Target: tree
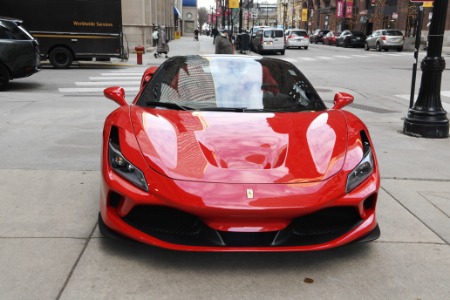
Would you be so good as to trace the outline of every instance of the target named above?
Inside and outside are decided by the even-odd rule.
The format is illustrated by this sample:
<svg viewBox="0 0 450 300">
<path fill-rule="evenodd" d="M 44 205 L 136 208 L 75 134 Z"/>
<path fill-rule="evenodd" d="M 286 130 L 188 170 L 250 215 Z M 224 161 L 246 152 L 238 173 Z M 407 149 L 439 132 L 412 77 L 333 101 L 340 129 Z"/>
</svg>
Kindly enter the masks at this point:
<svg viewBox="0 0 450 300">
<path fill-rule="evenodd" d="M 207 8 L 203 7 L 202 7 L 198 9 L 198 20 L 200 28 L 203 28 L 203 25 L 208 22 L 208 12 Z"/>
</svg>

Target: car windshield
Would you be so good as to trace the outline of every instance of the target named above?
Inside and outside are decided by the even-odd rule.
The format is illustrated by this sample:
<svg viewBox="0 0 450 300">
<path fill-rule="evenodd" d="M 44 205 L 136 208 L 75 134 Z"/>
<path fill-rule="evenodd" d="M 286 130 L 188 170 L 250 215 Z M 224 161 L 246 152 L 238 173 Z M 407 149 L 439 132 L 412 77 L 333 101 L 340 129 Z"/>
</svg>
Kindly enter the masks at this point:
<svg viewBox="0 0 450 300">
<path fill-rule="evenodd" d="M 283 37 L 283 31 L 281 30 L 275 30 L 274 33 L 274 37 L 276 38 Z"/>
<path fill-rule="evenodd" d="M 292 35 L 301 36 L 307 36 L 307 32 L 305 31 L 292 31 L 291 33 Z"/>
<path fill-rule="evenodd" d="M 263 35 L 265 36 L 263 37 L 271 37 L 272 35 L 272 30 L 265 30 Z"/>
<path fill-rule="evenodd" d="M 402 32 L 398 31 L 386 31 L 382 33 L 384 34 L 382 35 L 393 36 L 402 36 Z"/>
<path fill-rule="evenodd" d="M 309 82 L 299 70 L 291 63 L 275 59 L 257 57 L 253 58 L 230 56 L 180 56 L 169 59 L 163 63 L 139 97 L 137 105 L 142 106 L 150 106 L 165 109 L 200 110 L 249 111 L 259 112 L 268 111 L 314 111 L 327 109 L 317 93 Z"/>
</svg>

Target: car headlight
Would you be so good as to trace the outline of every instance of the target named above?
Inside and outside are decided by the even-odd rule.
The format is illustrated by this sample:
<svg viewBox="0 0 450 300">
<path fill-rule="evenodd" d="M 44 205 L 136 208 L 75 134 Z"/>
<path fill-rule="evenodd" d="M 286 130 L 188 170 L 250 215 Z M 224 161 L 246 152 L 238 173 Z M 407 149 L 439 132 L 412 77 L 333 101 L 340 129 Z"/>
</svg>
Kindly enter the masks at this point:
<svg viewBox="0 0 450 300">
<path fill-rule="evenodd" d="M 138 187 L 147 192 L 148 190 L 148 186 L 144 176 L 143 172 L 136 167 L 126 159 L 120 151 L 110 142 L 108 143 L 109 149 L 109 163 L 113 170 L 122 177 L 134 185 Z"/>
<path fill-rule="evenodd" d="M 374 167 L 374 163 L 372 151 L 371 151 L 370 147 L 367 147 L 362 160 L 350 173 L 347 178 L 346 193 L 348 193 L 358 186 L 363 182 L 370 176 L 373 171 Z"/>
</svg>

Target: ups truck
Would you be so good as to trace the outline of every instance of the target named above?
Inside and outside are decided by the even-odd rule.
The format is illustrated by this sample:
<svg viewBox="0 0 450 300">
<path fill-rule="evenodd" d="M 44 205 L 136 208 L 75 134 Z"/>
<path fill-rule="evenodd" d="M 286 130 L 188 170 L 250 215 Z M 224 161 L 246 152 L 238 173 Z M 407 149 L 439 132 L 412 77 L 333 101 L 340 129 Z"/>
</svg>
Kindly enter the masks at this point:
<svg viewBox="0 0 450 300">
<path fill-rule="evenodd" d="M 108 60 L 112 57 L 126 59 L 128 54 L 124 49 L 121 10 L 121 0 L 0 0 L 0 15 L 22 19 L 28 30 L 38 41 L 42 60 L 48 60 L 56 68 L 68 68 L 73 61 L 90 60 Z"/>
</svg>

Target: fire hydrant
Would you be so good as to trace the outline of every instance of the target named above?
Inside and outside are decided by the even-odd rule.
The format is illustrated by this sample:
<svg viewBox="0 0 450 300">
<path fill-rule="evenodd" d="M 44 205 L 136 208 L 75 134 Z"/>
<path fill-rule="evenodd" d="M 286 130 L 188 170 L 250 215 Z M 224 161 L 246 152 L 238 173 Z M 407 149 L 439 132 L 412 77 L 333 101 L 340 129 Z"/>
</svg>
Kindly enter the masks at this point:
<svg viewBox="0 0 450 300">
<path fill-rule="evenodd" d="M 142 65 L 142 55 L 144 52 L 144 47 L 142 46 L 137 46 L 136 45 L 135 50 L 137 54 L 137 64 Z"/>
</svg>

